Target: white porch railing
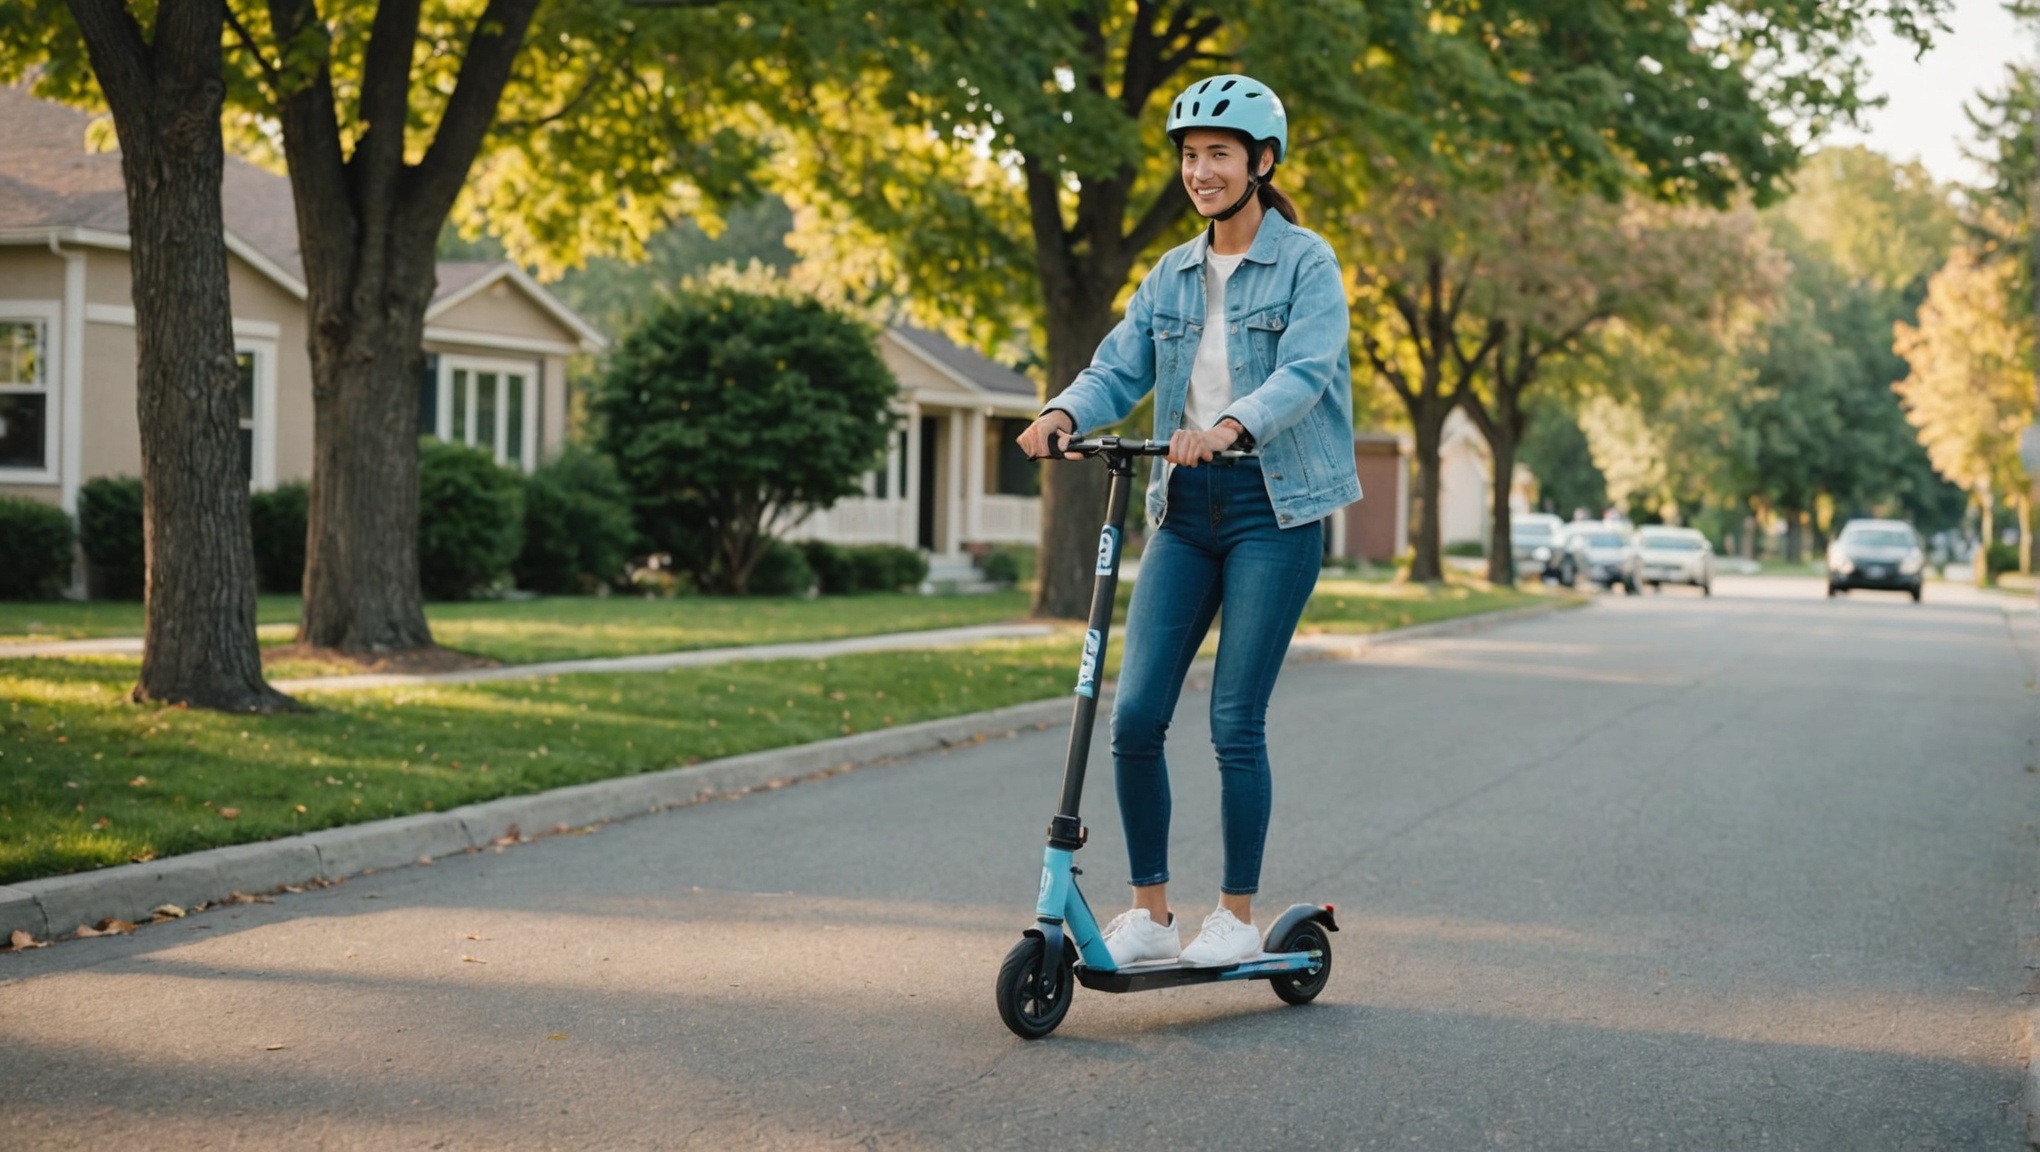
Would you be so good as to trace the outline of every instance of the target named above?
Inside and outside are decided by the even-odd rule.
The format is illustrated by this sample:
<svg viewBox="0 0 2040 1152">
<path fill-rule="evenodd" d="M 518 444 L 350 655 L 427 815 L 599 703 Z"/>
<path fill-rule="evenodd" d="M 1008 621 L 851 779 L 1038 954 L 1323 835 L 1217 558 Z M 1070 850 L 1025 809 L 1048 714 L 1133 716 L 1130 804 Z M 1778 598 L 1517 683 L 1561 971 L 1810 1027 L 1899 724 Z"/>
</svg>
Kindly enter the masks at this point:
<svg viewBox="0 0 2040 1152">
<path fill-rule="evenodd" d="M 1039 497 L 984 495 L 978 497 L 978 539 L 988 543 L 1034 544 L 1039 538 Z"/>
<path fill-rule="evenodd" d="M 913 506 L 902 501 L 854 497 L 841 500 L 830 509 L 816 512 L 790 535 L 796 538 L 825 540 L 839 544 L 895 544 L 912 546 L 914 539 Z"/>
</svg>

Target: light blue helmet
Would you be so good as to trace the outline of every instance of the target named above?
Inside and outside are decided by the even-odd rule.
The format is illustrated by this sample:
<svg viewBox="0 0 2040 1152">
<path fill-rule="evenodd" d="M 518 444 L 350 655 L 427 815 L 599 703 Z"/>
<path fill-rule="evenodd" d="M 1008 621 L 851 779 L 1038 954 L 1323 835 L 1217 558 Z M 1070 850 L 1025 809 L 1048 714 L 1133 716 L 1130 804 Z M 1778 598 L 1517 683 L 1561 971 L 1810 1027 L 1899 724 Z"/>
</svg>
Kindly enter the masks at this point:
<svg viewBox="0 0 2040 1152">
<path fill-rule="evenodd" d="M 1288 132 L 1286 112 L 1278 96 L 1264 84 L 1242 74 L 1224 74 L 1192 84 L 1172 104 L 1166 127 L 1167 135 L 1180 146 L 1184 132 L 1198 127 L 1241 132 L 1253 141 L 1274 140 L 1274 159 L 1279 163 L 1286 158 Z"/>
</svg>

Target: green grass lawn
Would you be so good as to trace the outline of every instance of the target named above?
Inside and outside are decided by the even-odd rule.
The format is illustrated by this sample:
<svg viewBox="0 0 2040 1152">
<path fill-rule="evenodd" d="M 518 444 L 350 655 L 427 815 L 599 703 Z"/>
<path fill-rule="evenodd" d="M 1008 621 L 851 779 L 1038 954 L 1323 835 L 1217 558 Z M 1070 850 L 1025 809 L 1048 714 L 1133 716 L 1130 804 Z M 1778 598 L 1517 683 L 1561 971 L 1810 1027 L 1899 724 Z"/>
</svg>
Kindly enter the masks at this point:
<svg viewBox="0 0 2040 1152">
<path fill-rule="evenodd" d="M 124 702 L 140 665 L 132 658 L 0 659 L 0 874 L 3 883 L 450 806 L 1069 694 L 1080 647 L 1074 627 L 1046 640 L 989 643 L 965 649 L 860 654 L 828 660 L 750 663 L 652 673 L 581 675 L 482 684 L 309 693 L 310 713 L 251 718 Z M 1564 593 L 1493 588 L 1470 581 L 1430 587 L 1328 576 L 1304 616 L 1303 631 L 1370 632 L 1572 596 Z M 599 642 L 615 650 L 661 650 L 678 640 L 700 646 L 738 642 L 740 615 L 726 614 L 709 626 L 671 621 L 674 607 L 763 608 L 764 636 L 849 635 L 861 630 L 854 619 L 827 620 L 813 609 L 884 609 L 884 596 L 815 601 L 662 601 L 629 610 L 674 633 L 632 649 L 617 614 L 590 613 L 600 626 L 620 630 Z M 556 654 L 573 636 L 558 620 L 544 621 L 537 641 L 514 631 L 504 643 L 528 643 L 525 660 Z M 957 605 L 997 604 L 992 597 L 919 598 L 933 615 L 912 617 L 919 628 L 975 621 L 942 614 Z M 457 605 L 490 624 L 488 610 L 524 605 Z M 1116 673 L 1119 643 L 1109 653 L 1107 675 Z"/>
<path fill-rule="evenodd" d="M 509 663 L 656 653 L 719 647 L 828 639 L 999 622 L 1026 615 L 1028 594 L 1012 590 L 984 595 L 956 596 L 878 594 L 810 599 L 696 597 L 656 600 L 627 597 L 565 597 L 528 600 L 429 604 L 425 612 L 440 645 Z M 60 602 L 0 602 L 0 658 L 8 642 L 140 635 L 143 609 L 139 603 Z M 297 597 L 263 596 L 257 613 L 265 644 L 288 643 L 300 614 Z"/>
</svg>

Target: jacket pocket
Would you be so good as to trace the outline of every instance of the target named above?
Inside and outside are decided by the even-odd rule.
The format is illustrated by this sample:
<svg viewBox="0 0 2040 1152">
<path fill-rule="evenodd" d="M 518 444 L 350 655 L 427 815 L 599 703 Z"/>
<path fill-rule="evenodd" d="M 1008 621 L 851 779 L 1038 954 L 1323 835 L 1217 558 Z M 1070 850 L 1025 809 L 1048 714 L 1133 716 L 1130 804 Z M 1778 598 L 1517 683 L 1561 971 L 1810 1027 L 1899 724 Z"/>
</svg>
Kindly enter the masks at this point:
<svg viewBox="0 0 2040 1152">
<path fill-rule="evenodd" d="M 1264 379 L 1275 370 L 1278 362 L 1278 351 L 1281 338 L 1287 327 L 1289 303 L 1285 302 L 1261 308 L 1247 316 L 1242 322 L 1254 360 L 1257 379 Z"/>
</svg>

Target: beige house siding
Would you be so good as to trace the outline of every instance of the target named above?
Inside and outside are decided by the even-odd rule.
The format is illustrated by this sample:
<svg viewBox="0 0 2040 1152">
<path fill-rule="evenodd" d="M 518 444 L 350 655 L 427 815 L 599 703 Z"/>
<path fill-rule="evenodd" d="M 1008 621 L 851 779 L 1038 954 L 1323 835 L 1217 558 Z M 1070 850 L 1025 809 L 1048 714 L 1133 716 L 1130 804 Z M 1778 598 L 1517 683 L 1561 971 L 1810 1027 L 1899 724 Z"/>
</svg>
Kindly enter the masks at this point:
<svg viewBox="0 0 2040 1152">
<path fill-rule="evenodd" d="M 515 332 L 528 339 L 548 340 L 571 348 L 580 336 L 566 327 L 507 280 L 499 281 L 460 301 L 431 319 L 429 326 L 435 329 L 457 329 L 473 332 L 484 338 Z"/>
</svg>

